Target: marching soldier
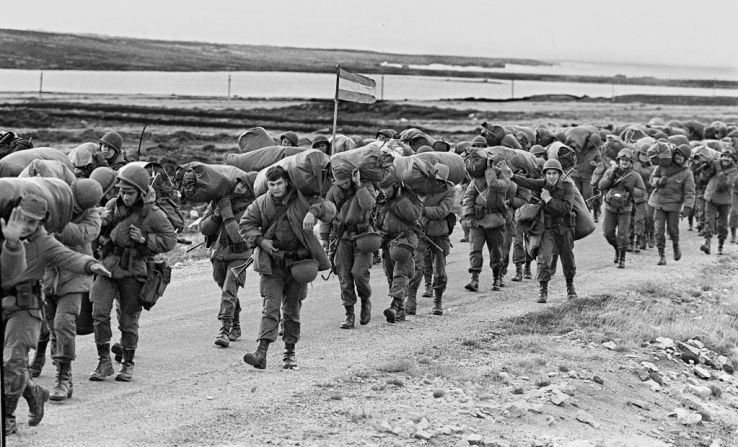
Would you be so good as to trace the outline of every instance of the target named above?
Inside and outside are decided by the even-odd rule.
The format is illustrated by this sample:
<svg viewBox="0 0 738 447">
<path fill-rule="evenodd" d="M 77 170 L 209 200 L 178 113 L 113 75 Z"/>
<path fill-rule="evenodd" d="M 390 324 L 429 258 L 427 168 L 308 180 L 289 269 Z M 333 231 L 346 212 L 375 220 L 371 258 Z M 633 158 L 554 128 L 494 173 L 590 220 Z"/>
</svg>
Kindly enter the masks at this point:
<svg viewBox="0 0 738 447">
<path fill-rule="evenodd" d="M 645 194 L 645 186 L 640 175 L 632 169 L 633 157 L 633 151 L 627 147 L 619 151 L 617 158 L 618 165 L 610 168 L 606 171 L 598 185 L 598 189 L 604 194 L 606 207 L 603 226 L 604 235 L 609 244 L 615 249 L 615 262 L 619 268 L 625 268 L 626 250 L 628 246 L 631 215 L 634 199 L 637 195 L 641 197 Z"/>
<path fill-rule="evenodd" d="M 380 231 L 384 233 L 382 252 L 383 265 L 389 288 L 390 306 L 383 311 L 387 322 L 392 323 L 405 320 L 404 300 L 407 294 L 407 288 L 409 281 L 415 273 L 414 258 L 414 253 L 418 245 L 418 237 L 414 230 L 417 220 L 422 216 L 422 204 L 416 193 L 402 186 L 394 176 L 388 176 L 379 186 L 385 198 L 384 202 L 377 209 L 377 225 Z"/>
<path fill-rule="evenodd" d="M 266 355 L 270 343 L 276 341 L 280 319 L 280 309 L 284 319 L 283 339 L 285 346 L 283 369 L 297 369 L 295 346 L 300 338 L 300 314 L 302 302 L 307 297 L 307 283 L 313 280 L 318 271 L 330 269 L 330 262 L 312 230 L 317 219 L 328 223 L 335 215 L 335 206 L 319 196 L 306 197 L 292 185 L 288 173 L 280 166 L 272 166 L 266 173 L 269 191 L 255 200 L 247 209 L 239 223 L 239 231 L 249 246 L 256 248 L 254 270 L 261 275 L 260 290 L 263 301 L 262 316 L 258 338 L 258 346 L 255 352 L 243 355 L 244 362 L 258 369 L 266 369 Z"/>
<path fill-rule="evenodd" d="M 666 155 L 666 157 L 659 156 L 659 164 L 650 179 L 651 186 L 654 188 L 649 199 L 649 205 L 655 209 L 654 223 L 656 240 L 659 257 L 658 265 L 666 265 L 665 250 L 666 239 L 665 234 L 667 230 L 672 241 L 674 261 L 681 260 L 681 252 L 679 244 L 679 218 L 690 214 L 695 202 L 695 184 L 692 171 L 685 164 L 691 153 L 689 146 L 683 145 L 674 149 L 672 145 L 665 143 L 657 143 L 654 145 L 667 145 L 660 153 Z M 653 145 L 648 152 L 658 152 L 652 151 Z"/>
<path fill-rule="evenodd" d="M 7 435 L 17 432 L 15 410 L 22 395 L 29 405 L 29 426 L 40 424 L 44 414 L 44 403 L 49 397 L 49 391 L 31 380 L 26 366 L 29 350 L 35 347 L 38 340 L 42 321 L 41 279 L 47 267 L 51 266 L 79 274 L 110 275 L 109 271 L 90 256 L 77 253 L 65 247 L 45 230 L 43 225 L 48 213 L 47 201 L 35 196 L 25 196 L 13 210 L 7 225 L 3 221 L 2 230 L 4 239 L 2 253 L 2 321 L 4 337 L 3 358 L 3 388 L 4 427 Z M 25 249 L 25 269 L 8 267 L 8 257 L 15 258 Z"/>
<path fill-rule="evenodd" d="M 217 346 L 228 347 L 231 341 L 236 341 L 241 335 L 240 319 L 241 305 L 237 295 L 239 287 L 244 285 L 245 269 L 238 270 L 251 256 L 251 250 L 239 233 L 238 223 L 248 207 L 254 201 L 253 182 L 257 173 L 250 173 L 247 182 L 239 182 L 232 197 L 224 197 L 217 201 L 211 202 L 204 213 L 203 218 L 199 226 L 201 233 L 206 236 L 211 253 L 211 262 L 213 266 L 213 278 L 221 289 L 221 302 L 218 318 L 221 322 L 221 328 L 215 342 Z"/>
<path fill-rule="evenodd" d="M 705 223 L 703 231 L 704 243 L 700 248 L 705 254 L 710 254 L 712 234 L 717 233 L 718 241 L 718 254 L 722 256 L 725 241 L 728 234 L 728 220 L 732 204 L 732 191 L 733 185 L 738 179 L 738 168 L 736 164 L 737 157 L 734 149 L 728 148 L 722 152 L 718 160 L 714 161 L 707 169 L 708 182 L 704 192 L 705 208 Z"/>
<path fill-rule="evenodd" d="M 543 168 L 544 179 L 528 179 L 515 174 L 512 178 L 515 183 L 540 194 L 542 210 L 544 214 L 544 227 L 537 259 L 537 278 L 540 288 L 537 303 L 546 303 L 548 296 L 548 283 L 551 277 L 551 262 L 555 251 L 561 259 L 567 288 L 567 295 L 570 300 L 578 298 L 573 282 L 576 271 L 576 265 L 573 251 L 574 237 L 573 209 L 575 201 L 575 186 L 571 183 L 562 180 L 563 170 L 558 160 L 552 159 L 546 161 Z"/>
<path fill-rule="evenodd" d="M 462 209 L 463 218 L 470 224 L 470 268 L 471 280 L 465 287 L 468 291 L 478 292 L 480 274 L 482 269 L 483 259 L 482 251 L 485 245 L 489 251 L 490 263 L 493 273 L 493 291 L 499 291 L 503 267 L 505 262 L 503 258 L 503 246 L 505 242 L 505 233 L 507 217 L 507 208 L 505 204 L 508 194 L 514 195 L 516 186 L 510 183 L 510 176 L 502 172 L 498 166 L 491 166 L 486 169 L 484 178 L 473 178 L 465 192 Z"/>
<path fill-rule="evenodd" d="M 334 247 L 331 249 L 341 288 L 341 297 L 346 316 L 339 327 L 343 329 L 353 328 L 355 323 L 354 307 L 358 296 L 361 304 L 360 325 L 367 325 L 371 318 L 371 299 L 370 271 L 373 253 L 360 250 L 356 240 L 358 236 L 373 231 L 370 221 L 370 215 L 376 204 L 376 193 L 371 183 L 362 182 L 359 170 L 348 172 L 336 170 L 334 184 L 327 193 L 326 200 L 334 204 L 338 211 L 332 223 L 330 238 Z"/>
<path fill-rule="evenodd" d="M 443 165 L 436 165 L 436 178 L 445 184 L 443 191 L 421 197 L 423 205 L 421 222 L 421 226 L 425 236 L 419 240 L 414 259 L 415 265 L 415 273 L 408 286 L 407 300 L 405 304 L 406 314 L 414 315 L 416 311 L 416 297 L 420 283 L 425 275 L 426 268 L 425 264 L 429 258 L 433 279 L 432 288 L 434 296 L 434 304 L 432 312 L 435 315 L 443 315 L 442 297 L 447 285 L 446 258 L 450 251 L 450 241 L 449 236 L 455 224 L 455 217 L 453 210 L 455 191 L 452 184 L 447 181 L 449 172 L 448 166 Z M 449 221 L 449 216 L 453 217 Z"/>
<path fill-rule="evenodd" d="M 92 381 L 102 381 L 114 374 L 110 353 L 110 340 L 112 336 L 110 315 L 115 299 L 119 308 L 118 321 L 121 332 L 122 360 L 121 368 L 114 380 L 128 382 L 132 379 L 135 351 L 138 344 L 138 327 L 142 308 L 138 298 L 148 273 L 148 263 L 154 255 L 172 250 L 176 243 L 176 234 L 166 215 L 154 203 L 156 194 L 150 187 L 150 176 L 144 168 L 136 165 L 125 165 L 118 173 L 118 196 L 107 204 L 102 217 L 101 241 L 102 263 L 112 271 L 112 277 L 108 278 L 99 276 L 95 279 L 90 294 L 92 305 L 94 336 L 98 354 L 98 365 L 88 379 Z"/>
<path fill-rule="evenodd" d="M 633 232 L 631 239 L 633 242 L 633 252 L 637 253 L 646 248 L 648 242 L 653 236 L 653 209 L 649 207 L 647 203 L 649 195 L 651 191 L 650 181 L 650 177 L 654 168 L 650 163 L 647 152 L 647 148 L 639 148 L 637 151 L 637 159 L 633 164 L 633 169 L 641 178 L 646 188 L 645 191 L 636 190 L 634 193 Z"/>
</svg>

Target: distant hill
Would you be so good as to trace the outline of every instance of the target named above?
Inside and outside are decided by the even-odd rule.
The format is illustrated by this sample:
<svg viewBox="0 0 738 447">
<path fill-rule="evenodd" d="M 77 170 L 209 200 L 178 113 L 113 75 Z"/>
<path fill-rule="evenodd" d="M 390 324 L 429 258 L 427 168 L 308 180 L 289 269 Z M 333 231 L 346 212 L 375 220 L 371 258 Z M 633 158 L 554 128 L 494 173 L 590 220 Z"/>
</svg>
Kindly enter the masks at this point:
<svg viewBox="0 0 738 447">
<path fill-rule="evenodd" d="M 0 68 L 23 69 L 98 70 L 215 71 L 274 71 L 333 72 L 337 62 L 358 71 L 368 73 L 390 72 L 394 70 L 382 67 L 382 62 L 405 65 L 412 64 L 424 65 L 433 64 L 491 67 L 504 67 L 505 63 L 533 65 L 548 65 L 544 62 L 528 59 L 511 59 L 433 55 L 413 55 L 354 50 L 305 48 L 156 40 L 95 35 L 70 34 L 0 29 Z"/>
</svg>

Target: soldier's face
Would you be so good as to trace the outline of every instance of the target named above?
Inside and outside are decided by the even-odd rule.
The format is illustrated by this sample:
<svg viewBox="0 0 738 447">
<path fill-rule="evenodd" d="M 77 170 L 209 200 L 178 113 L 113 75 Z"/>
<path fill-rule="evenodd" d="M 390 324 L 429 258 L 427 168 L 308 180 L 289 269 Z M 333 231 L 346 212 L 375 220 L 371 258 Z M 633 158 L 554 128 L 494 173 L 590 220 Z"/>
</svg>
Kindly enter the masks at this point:
<svg viewBox="0 0 738 447">
<path fill-rule="evenodd" d="M 281 141 L 281 145 L 284 146 L 290 147 L 294 145 L 292 143 L 288 138 L 284 137 Z"/>
<path fill-rule="evenodd" d="M 554 169 L 548 169 L 545 174 L 547 183 L 550 185 L 554 185 L 559 182 L 560 175 L 559 171 L 558 171 Z"/>
<path fill-rule="evenodd" d="M 627 159 L 622 158 L 620 159 L 619 160 L 619 167 L 622 169 L 628 169 L 631 167 L 632 163 L 631 161 Z"/>
<path fill-rule="evenodd" d="M 131 186 L 125 184 L 121 184 L 119 188 L 119 194 L 122 199 L 123 203 L 127 206 L 132 206 L 135 202 L 139 195 L 138 190 Z"/>
<path fill-rule="evenodd" d="M 110 160 L 114 158 L 115 157 L 117 153 L 114 148 L 113 148 L 105 143 L 102 143 L 100 148 L 103 155 L 106 160 Z"/>
<path fill-rule="evenodd" d="M 280 178 L 274 181 L 268 181 L 268 189 L 272 196 L 279 199 L 283 197 L 286 193 L 287 187 L 287 183 L 284 178 Z"/>
<path fill-rule="evenodd" d="M 389 139 L 386 135 L 382 134 L 380 134 L 377 136 L 377 140 L 381 142 L 385 142 L 389 141 Z"/>
<path fill-rule="evenodd" d="M 384 196 L 388 198 L 389 198 L 393 197 L 395 193 L 395 189 L 394 185 L 393 185 L 386 187 L 382 187 L 381 190 Z"/>
<path fill-rule="evenodd" d="M 37 220 L 25 215 L 23 212 L 19 213 L 20 217 L 21 227 L 21 232 L 20 239 L 25 238 L 31 235 L 37 231 L 42 221 Z"/>
<path fill-rule="evenodd" d="M 674 160 L 675 164 L 679 164 L 680 165 L 684 163 L 685 162 L 685 158 L 680 154 L 675 154 L 674 156 Z"/>
</svg>

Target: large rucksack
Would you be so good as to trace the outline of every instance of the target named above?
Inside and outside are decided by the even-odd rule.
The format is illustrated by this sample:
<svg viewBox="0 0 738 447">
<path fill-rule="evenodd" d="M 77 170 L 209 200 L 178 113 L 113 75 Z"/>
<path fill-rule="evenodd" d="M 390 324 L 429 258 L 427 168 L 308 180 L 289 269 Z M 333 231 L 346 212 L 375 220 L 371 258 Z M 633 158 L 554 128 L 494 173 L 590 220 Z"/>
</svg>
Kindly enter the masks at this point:
<svg viewBox="0 0 738 447">
<path fill-rule="evenodd" d="M 143 162 L 140 161 L 128 163 L 139 165 L 148 171 L 151 177 L 151 188 L 155 191 L 156 197 L 155 203 L 165 214 L 177 233 L 181 232 L 184 228 L 185 224 L 184 216 L 175 200 L 173 184 L 166 171 L 162 165 L 156 162 Z"/>
</svg>

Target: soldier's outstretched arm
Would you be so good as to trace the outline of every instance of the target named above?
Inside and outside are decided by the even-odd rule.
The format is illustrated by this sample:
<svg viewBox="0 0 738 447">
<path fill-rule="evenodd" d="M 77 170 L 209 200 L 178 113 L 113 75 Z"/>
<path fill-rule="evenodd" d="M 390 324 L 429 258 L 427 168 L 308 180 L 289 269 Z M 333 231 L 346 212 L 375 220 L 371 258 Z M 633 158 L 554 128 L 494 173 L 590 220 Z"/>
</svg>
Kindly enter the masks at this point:
<svg viewBox="0 0 738 447">
<path fill-rule="evenodd" d="M 54 266 L 59 269 L 69 271 L 81 275 L 85 275 L 94 273 L 90 268 L 98 262 L 91 256 L 78 253 L 66 247 L 59 241 L 50 235 L 46 234 L 39 238 L 39 252 L 41 256 L 41 261 L 44 266 Z"/>
</svg>

